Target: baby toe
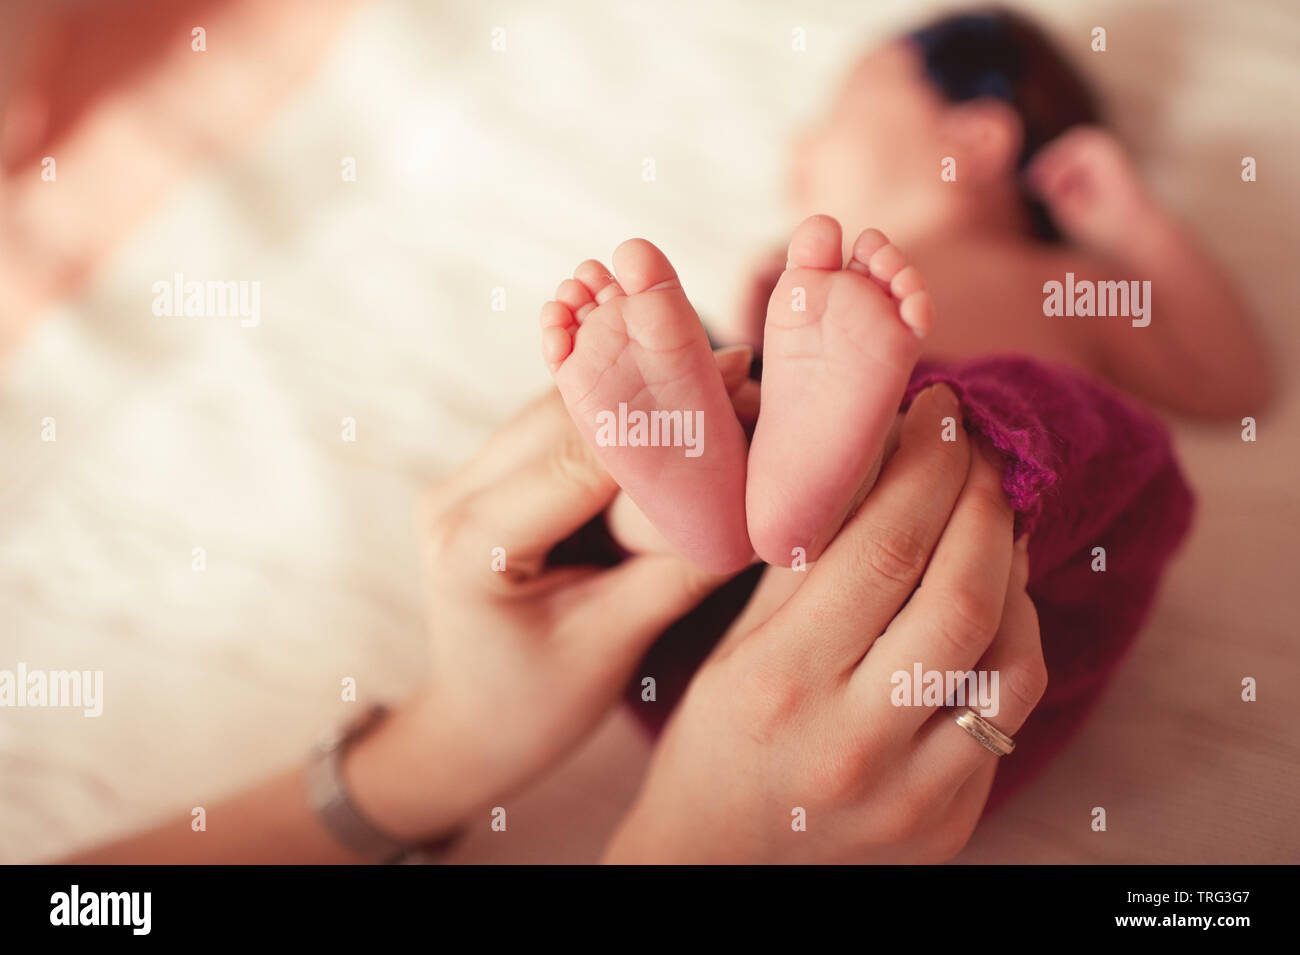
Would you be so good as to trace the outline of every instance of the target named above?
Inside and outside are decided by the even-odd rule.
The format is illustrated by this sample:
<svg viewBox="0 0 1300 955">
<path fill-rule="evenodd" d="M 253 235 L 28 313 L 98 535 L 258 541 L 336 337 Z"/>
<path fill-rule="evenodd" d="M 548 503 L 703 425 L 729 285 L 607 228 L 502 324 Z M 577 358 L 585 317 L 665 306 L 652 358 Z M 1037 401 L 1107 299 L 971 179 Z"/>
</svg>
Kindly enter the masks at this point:
<svg viewBox="0 0 1300 955">
<path fill-rule="evenodd" d="M 597 305 L 603 304 L 613 298 L 625 294 L 613 275 L 603 264 L 595 260 L 587 260 L 578 266 L 574 274 L 575 279 L 583 284 Z"/>
<path fill-rule="evenodd" d="M 561 282 L 556 291 L 555 297 L 558 302 L 563 304 L 573 311 L 575 317 L 580 321 L 595 304 L 592 294 L 582 282 L 571 278 Z"/>
</svg>

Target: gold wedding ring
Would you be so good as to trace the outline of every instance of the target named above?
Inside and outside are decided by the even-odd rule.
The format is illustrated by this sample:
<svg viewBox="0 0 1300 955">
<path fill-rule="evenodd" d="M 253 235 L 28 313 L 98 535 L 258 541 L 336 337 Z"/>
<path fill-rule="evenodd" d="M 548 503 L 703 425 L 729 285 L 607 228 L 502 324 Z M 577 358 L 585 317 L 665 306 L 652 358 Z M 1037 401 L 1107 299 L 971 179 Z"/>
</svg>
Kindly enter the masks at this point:
<svg viewBox="0 0 1300 955">
<path fill-rule="evenodd" d="M 965 707 L 958 711 L 955 717 L 956 722 L 983 746 L 998 757 L 1011 753 L 1015 747 L 1014 740 L 999 730 L 969 707 Z"/>
</svg>

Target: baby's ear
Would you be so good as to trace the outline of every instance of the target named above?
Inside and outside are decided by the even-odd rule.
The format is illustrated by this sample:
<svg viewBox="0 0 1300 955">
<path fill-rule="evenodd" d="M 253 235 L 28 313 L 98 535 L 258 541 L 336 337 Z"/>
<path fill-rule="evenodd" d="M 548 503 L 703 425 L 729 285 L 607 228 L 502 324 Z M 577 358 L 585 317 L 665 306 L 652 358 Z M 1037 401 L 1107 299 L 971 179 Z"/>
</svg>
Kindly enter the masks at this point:
<svg viewBox="0 0 1300 955">
<path fill-rule="evenodd" d="M 1013 108 L 1001 100 L 990 98 L 981 98 L 949 105 L 941 121 L 943 138 L 950 145 L 957 160 L 957 174 L 959 183 L 963 179 L 981 183 L 1001 179 L 1015 174 L 1024 139 L 1023 121 Z"/>
</svg>

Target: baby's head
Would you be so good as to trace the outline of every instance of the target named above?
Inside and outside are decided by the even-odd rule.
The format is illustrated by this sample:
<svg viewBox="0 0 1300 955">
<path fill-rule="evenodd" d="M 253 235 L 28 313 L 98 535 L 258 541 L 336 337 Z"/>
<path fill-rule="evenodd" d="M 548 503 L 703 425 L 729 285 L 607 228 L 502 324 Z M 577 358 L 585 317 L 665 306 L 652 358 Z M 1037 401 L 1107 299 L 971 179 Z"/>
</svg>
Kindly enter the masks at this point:
<svg viewBox="0 0 1300 955">
<path fill-rule="evenodd" d="M 1045 239 L 1056 236 L 1045 213 L 1022 189 L 1020 173 L 1035 151 L 1073 125 L 1099 121 L 1093 98 L 1074 70 L 1036 26 L 1017 14 L 996 11 L 946 16 L 868 54 L 856 64 L 825 116 L 796 143 L 792 183 L 793 197 L 801 212 L 826 212 L 841 217 L 849 235 L 868 225 L 905 234 L 944 224 L 954 215 L 1015 227 Z M 942 176 L 944 157 L 953 157 L 949 177 Z"/>
</svg>

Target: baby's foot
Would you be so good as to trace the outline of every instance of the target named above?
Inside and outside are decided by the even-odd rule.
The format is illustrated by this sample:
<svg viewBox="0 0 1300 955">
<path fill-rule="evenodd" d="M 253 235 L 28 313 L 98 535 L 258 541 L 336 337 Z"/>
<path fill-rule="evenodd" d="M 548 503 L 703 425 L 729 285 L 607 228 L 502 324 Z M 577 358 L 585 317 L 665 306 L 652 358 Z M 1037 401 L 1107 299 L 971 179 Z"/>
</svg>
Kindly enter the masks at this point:
<svg viewBox="0 0 1300 955">
<path fill-rule="evenodd" d="M 790 242 L 787 267 L 770 300 L 765 332 L 760 412 L 749 456 L 747 504 L 749 534 L 759 555 L 770 564 L 789 566 L 800 547 L 806 560 L 815 560 L 839 527 L 879 455 L 932 321 L 930 300 L 919 273 L 879 231 L 867 230 L 857 238 L 848 267 L 842 269 L 841 227 L 833 217 L 813 216 L 800 225 Z"/>
<path fill-rule="evenodd" d="M 741 568 L 753 557 L 745 522 L 746 443 L 703 328 L 666 257 L 650 242 L 636 238 L 623 243 L 613 254 L 617 280 L 597 261 L 584 262 L 541 310 L 542 352 L 571 416 L 611 474 L 658 530 L 687 557 L 706 569 L 725 573 Z"/>
</svg>

